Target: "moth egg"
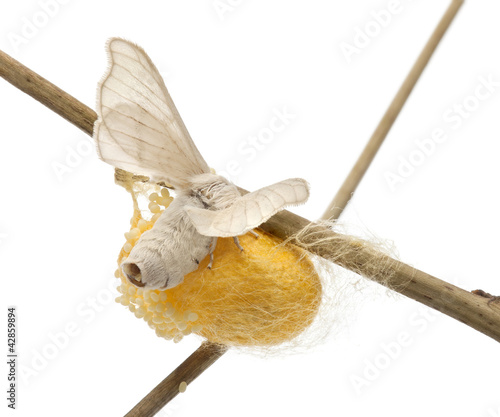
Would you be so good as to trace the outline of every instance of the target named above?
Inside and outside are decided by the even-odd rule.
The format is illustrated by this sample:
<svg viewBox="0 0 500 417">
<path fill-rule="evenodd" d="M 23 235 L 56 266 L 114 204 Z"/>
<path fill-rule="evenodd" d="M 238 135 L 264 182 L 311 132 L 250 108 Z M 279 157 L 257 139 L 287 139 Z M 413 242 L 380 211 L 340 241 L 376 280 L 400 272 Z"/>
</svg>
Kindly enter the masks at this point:
<svg viewBox="0 0 500 417">
<path fill-rule="evenodd" d="M 144 290 L 141 288 L 137 288 L 136 292 L 138 296 L 139 295 L 143 295 L 144 294 Z"/>
<path fill-rule="evenodd" d="M 160 206 L 154 202 L 150 202 L 152 203 L 149 203 L 148 207 L 151 212 L 156 214 L 160 212 Z"/>
<path fill-rule="evenodd" d="M 132 304 L 129 304 L 128 307 L 131 312 L 135 312 L 136 310 L 136 306 Z"/>
<path fill-rule="evenodd" d="M 160 298 L 159 298 L 161 302 L 165 302 L 167 299 L 167 294 L 165 292 L 161 292 L 159 295 Z"/>
<path fill-rule="evenodd" d="M 164 320 L 161 326 L 163 326 L 161 327 L 167 331 L 171 331 L 173 327 L 172 326 L 172 322 L 168 319 L 164 318 Z"/>
<path fill-rule="evenodd" d="M 130 253 L 132 249 L 132 245 L 128 242 L 123 246 L 123 249 L 126 253 Z"/>
<path fill-rule="evenodd" d="M 153 313 L 149 312 L 147 312 L 144 317 L 144 320 L 149 322 L 150 321 L 151 321 L 153 317 Z"/>
<path fill-rule="evenodd" d="M 173 199 L 172 197 L 167 197 L 169 198 L 160 198 L 157 203 L 165 207 L 169 206 Z"/>
<path fill-rule="evenodd" d="M 114 276 L 117 278 L 119 278 L 121 274 L 120 270 L 118 268 L 116 271 L 115 269 Z"/>
<path fill-rule="evenodd" d="M 191 331 L 194 333 L 198 333 L 199 332 L 203 329 L 203 325 L 199 324 L 195 325 L 191 327 Z"/>
<path fill-rule="evenodd" d="M 149 200 L 152 202 L 156 201 L 159 197 L 159 195 L 155 192 L 149 195 Z"/>
<path fill-rule="evenodd" d="M 165 305 L 160 303 L 158 303 L 155 308 L 156 312 L 163 313 L 161 312 L 165 311 Z"/>
<path fill-rule="evenodd" d="M 160 317 L 154 316 L 152 320 L 154 324 L 161 324 L 163 323 L 163 319 Z"/>
<path fill-rule="evenodd" d="M 164 319 L 165 322 L 172 326 L 172 328 L 174 328 L 176 323 L 172 316 L 173 315 L 168 315 L 169 311 L 168 310 L 158 314 L 161 314 Z"/>
<path fill-rule="evenodd" d="M 134 287 L 130 286 L 128 290 L 128 294 L 131 295 L 135 295 L 136 293 L 136 291 Z"/>
<path fill-rule="evenodd" d="M 198 314 L 193 312 L 190 312 L 187 317 L 187 319 L 188 321 L 193 322 L 197 320 L 198 320 Z"/>
<path fill-rule="evenodd" d="M 141 318 L 145 317 L 146 313 L 146 311 L 141 307 L 138 307 L 134 313 L 137 318 Z"/>
<path fill-rule="evenodd" d="M 115 302 L 120 303 L 121 303 L 122 296 L 119 296 L 115 298 Z"/>
<path fill-rule="evenodd" d="M 137 228 L 141 231 L 139 232 L 144 232 L 146 230 L 147 226 L 147 222 L 145 220 L 141 219 L 140 219 L 137 224 Z"/>
<path fill-rule="evenodd" d="M 144 300 L 142 298 L 138 297 L 136 297 L 134 302 L 139 306 L 143 306 L 144 304 Z"/>
<path fill-rule="evenodd" d="M 171 317 L 173 316 L 175 312 L 175 309 L 170 303 L 166 303 L 166 311 L 163 312 L 164 317 Z M 167 306 L 167 304 L 170 304 L 170 306 Z"/>
<path fill-rule="evenodd" d="M 161 195 L 163 198 L 167 198 L 170 197 L 170 194 L 168 189 L 166 188 L 162 188 L 161 191 Z"/>
<path fill-rule="evenodd" d="M 175 311 L 173 318 L 176 322 L 182 322 L 183 320 L 183 314 L 181 312 L 177 311 Z"/>
<path fill-rule="evenodd" d="M 161 332 L 161 336 L 159 337 L 166 338 L 167 338 L 168 334 L 169 333 L 165 330 L 162 330 Z"/>
<path fill-rule="evenodd" d="M 140 230 L 137 228 L 133 228 L 128 232 L 124 233 L 125 238 L 130 242 L 133 241 L 138 238 L 140 234 Z"/>
<path fill-rule="evenodd" d="M 159 212 L 155 214 L 154 214 L 152 218 L 151 217 L 152 224 L 154 224 L 160 216 L 163 213 Z"/>
<path fill-rule="evenodd" d="M 188 328 L 182 331 L 183 336 L 187 336 L 191 334 L 191 329 Z"/>
<path fill-rule="evenodd" d="M 173 338 L 173 342 L 175 343 L 179 343 L 183 338 L 183 337 L 182 333 L 180 333 L 176 334 Z"/>
<path fill-rule="evenodd" d="M 180 393 L 184 393 L 186 391 L 187 387 L 187 383 L 184 381 L 179 384 L 179 391 Z"/>
<path fill-rule="evenodd" d="M 150 294 L 150 298 L 156 303 L 158 302 L 160 298 L 159 296 L 160 295 L 155 292 L 151 292 Z"/>
<path fill-rule="evenodd" d="M 182 331 L 187 329 L 187 323 L 183 321 L 177 323 L 177 328 Z"/>
<path fill-rule="evenodd" d="M 148 311 L 153 312 L 156 310 L 156 305 L 154 304 L 148 304 L 147 309 Z"/>
</svg>

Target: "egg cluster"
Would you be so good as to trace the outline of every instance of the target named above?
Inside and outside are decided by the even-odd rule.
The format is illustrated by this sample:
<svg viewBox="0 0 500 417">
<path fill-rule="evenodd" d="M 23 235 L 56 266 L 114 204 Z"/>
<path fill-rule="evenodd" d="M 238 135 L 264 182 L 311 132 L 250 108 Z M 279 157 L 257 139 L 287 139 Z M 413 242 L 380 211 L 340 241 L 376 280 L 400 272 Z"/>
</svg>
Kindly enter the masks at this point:
<svg viewBox="0 0 500 417">
<path fill-rule="evenodd" d="M 197 324 L 198 313 L 188 310 L 183 310 L 176 302 L 168 291 L 152 290 L 146 290 L 133 286 L 126 278 L 119 267 L 115 273 L 116 277 L 121 279 L 121 283 L 117 289 L 122 295 L 116 298 L 117 302 L 127 307 L 137 318 L 142 319 L 154 330 L 158 336 L 178 343 L 183 337 L 192 333 L 199 333 L 204 326 Z M 130 232 L 125 233 L 126 242 L 123 246 L 118 259 L 118 266 L 127 257 L 142 234 L 151 229 L 156 221 L 173 200 L 166 188 L 157 191 L 149 194 L 148 214 L 144 219 L 139 210 L 135 212 L 131 222 Z"/>
<path fill-rule="evenodd" d="M 182 283 L 167 290 L 146 290 L 134 286 L 126 278 L 119 267 L 115 276 L 122 281 L 117 290 L 122 294 L 115 300 L 128 308 L 137 318 L 146 321 L 159 337 L 178 342 L 186 335 L 196 334 L 211 342 L 238 347 L 267 348 L 296 340 L 314 321 L 322 301 L 322 283 L 315 266 L 304 251 L 256 228 L 257 239 L 253 234 L 238 236 L 243 252 L 235 245 L 232 238 L 219 238 L 214 251 L 214 261 L 212 267 L 208 268 L 210 258 L 208 254 L 200 263 L 198 269 L 186 275 Z M 151 229 L 157 220 L 173 200 L 166 188 L 134 178 L 133 174 L 117 171 L 116 181 L 132 194 L 134 209 L 130 230 L 125 235 L 126 241 L 121 250 L 118 260 L 118 266 L 127 258 L 141 235 Z"/>
</svg>

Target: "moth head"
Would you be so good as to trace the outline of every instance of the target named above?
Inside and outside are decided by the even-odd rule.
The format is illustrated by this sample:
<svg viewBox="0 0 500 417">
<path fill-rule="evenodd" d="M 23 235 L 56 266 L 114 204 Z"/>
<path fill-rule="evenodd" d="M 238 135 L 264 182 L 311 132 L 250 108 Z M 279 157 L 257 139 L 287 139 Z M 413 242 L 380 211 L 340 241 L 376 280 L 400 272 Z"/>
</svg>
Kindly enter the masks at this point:
<svg viewBox="0 0 500 417">
<path fill-rule="evenodd" d="M 210 173 L 205 173 L 190 178 L 190 188 L 201 198 L 203 202 L 218 209 L 224 208 L 234 202 L 234 199 L 240 197 L 240 194 L 235 186 L 228 180 L 222 176 Z"/>
<path fill-rule="evenodd" d="M 210 198 L 213 194 L 218 192 L 221 188 L 222 189 L 226 187 L 231 184 L 225 177 L 218 175 L 210 173 L 206 173 L 194 176 L 189 179 L 190 184 L 189 185 L 192 190 L 206 197 Z"/>
</svg>

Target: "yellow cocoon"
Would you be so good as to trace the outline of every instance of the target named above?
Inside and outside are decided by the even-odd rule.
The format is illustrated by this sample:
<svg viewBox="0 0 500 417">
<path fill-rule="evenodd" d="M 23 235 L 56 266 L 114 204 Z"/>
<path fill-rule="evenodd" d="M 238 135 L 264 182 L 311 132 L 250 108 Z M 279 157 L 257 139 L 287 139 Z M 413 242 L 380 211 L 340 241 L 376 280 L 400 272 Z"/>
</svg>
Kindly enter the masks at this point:
<svg viewBox="0 0 500 417">
<path fill-rule="evenodd" d="M 204 258 L 197 270 L 185 276 L 183 283 L 166 291 L 138 289 L 128 282 L 119 268 L 116 274 L 123 282 L 117 289 L 123 294 L 116 300 L 128 307 L 139 318 L 143 318 L 156 332 L 158 336 L 179 341 L 187 334 L 196 333 L 213 342 L 233 346 L 272 346 L 291 340 L 311 324 L 320 306 L 322 295 L 321 281 L 312 263 L 302 250 L 290 245 L 276 246 L 282 243 L 279 239 L 257 229 L 258 238 L 250 234 L 239 237 L 243 252 L 238 249 L 232 238 L 218 238 L 212 269 L 207 268 L 209 257 Z M 165 188 L 159 193 L 153 193 L 149 197 L 151 211 L 155 213 L 150 221 L 145 221 L 137 209 L 131 223 L 131 231 L 125 234 L 127 240 L 118 259 L 119 265 L 124 260 L 143 232 L 150 229 L 163 210 L 160 206 L 167 207 L 172 199 Z"/>
</svg>

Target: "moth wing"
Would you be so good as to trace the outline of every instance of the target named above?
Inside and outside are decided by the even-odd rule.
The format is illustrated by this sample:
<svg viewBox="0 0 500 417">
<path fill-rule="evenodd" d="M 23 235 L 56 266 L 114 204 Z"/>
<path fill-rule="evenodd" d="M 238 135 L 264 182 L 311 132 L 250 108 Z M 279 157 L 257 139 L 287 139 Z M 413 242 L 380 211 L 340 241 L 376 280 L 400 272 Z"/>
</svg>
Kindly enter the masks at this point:
<svg viewBox="0 0 500 417">
<path fill-rule="evenodd" d="M 190 136 L 169 94 L 162 78 L 157 69 L 143 49 L 132 43 L 119 38 L 112 38 L 106 43 L 110 66 L 98 86 L 97 103 L 98 118 L 94 127 L 94 137 L 100 158 L 115 167 L 138 174 L 144 174 L 157 181 L 163 181 L 177 188 L 184 188 L 187 184 L 187 177 L 210 172 L 209 168 Z"/>
<path fill-rule="evenodd" d="M 199 233 L 206 236 L 228 237 L 241 235 L 260 225 L 286 206 L 304 203 L 309 198 L 309 187 L 305 180 L 296 178 L 285 180 L 245 195 L 238 199 L 229 207 L 221 210 L 215 211 L 188 206 L 185 209 L 193 224 Z"/>
</svg>

